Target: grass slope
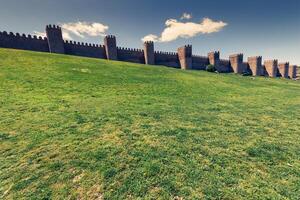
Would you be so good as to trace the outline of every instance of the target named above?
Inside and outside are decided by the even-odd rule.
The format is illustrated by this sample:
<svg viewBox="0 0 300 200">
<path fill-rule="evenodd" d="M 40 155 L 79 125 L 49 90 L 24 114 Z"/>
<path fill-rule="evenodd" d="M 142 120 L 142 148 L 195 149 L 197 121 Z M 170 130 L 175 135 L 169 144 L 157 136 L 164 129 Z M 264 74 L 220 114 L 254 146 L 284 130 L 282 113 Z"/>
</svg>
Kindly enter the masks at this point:
<svg viewBox="0 0 300 200">
<path fill-rule="evenodd" d="M 200 71 L 183 71 L 165 67 L 151 66 L 76 57 L 4 49 L 0 50 L 0 199 L 181 199 L 298 199 L 300 192 L 300 87 L 299 82 L 277 79 L 244 77 L 232 74 L 217 74 Z"/>
</svg>

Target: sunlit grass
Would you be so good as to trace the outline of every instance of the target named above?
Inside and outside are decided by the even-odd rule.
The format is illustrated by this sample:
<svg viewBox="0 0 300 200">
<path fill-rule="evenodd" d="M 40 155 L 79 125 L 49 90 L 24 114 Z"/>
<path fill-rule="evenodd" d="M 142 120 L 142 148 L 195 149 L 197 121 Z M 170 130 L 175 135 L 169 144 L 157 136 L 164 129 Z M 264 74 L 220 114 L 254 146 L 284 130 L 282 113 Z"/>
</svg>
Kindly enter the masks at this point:
<svg viewBox="0 0 300 200">
<path fill-rule="evenodd" d="M 185 71 L 157 66 L 151 66 L 59 55 L 0 49 L 0 199 L 153 199 L 299 199 L 300 185 L 300 83 L 295 81 L 278 79 L 244 77 L 232 74 L 217 74 L 200 71 Z"/>
</svg>

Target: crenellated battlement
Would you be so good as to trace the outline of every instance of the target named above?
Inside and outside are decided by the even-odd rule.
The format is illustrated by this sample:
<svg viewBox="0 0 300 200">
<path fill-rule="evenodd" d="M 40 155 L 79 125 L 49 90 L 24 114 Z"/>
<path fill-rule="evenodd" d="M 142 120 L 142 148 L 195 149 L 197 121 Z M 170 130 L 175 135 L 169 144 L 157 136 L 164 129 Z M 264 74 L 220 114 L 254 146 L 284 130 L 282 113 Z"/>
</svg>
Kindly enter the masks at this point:
<svg viewBox="0 0 300 200">
<path fill-rule="evenodd" d="M 145 50 L 135 48 L 131 48 L 121 47 L 117 47 L 117 50 L 125 51 L 136 52 L 142 52 Z"/>
<path fill-rule="evenodd" d="M 236 53 L 238 54 L 233 54 L 228 57 L 232 58 L 239 58 L 243 57 L 243 53 Z"/>
<path fill-rule="evenodd" d="M 116 36 L 112 35 L 106 35 L 105 38 L 116 39 Z"/>
<path fill-rule="evenodd" d="M 48 41 L 47 43 L 48 39 L 47 38 L 39 37 L 35 35 L 25 34 L 16 33 L 3 31 L 4 32 L 0 32 L 0 47 L 6 48 L 10 48 L 28 50 L 45 52 L 49 52 Z"/>
<path fill-rule="evenodd" d="M 192 55 L 193 58 L 205 59 L 209 59 L 208 58 L 207 56 L 196 55 Z"/>
<path fill-rule="evenodd" d="M 46 29 L 54 29 L 61 30 L 61 27 L 57 25 L 54 25 L 50 24 L 46 26 Z"/>
<path fill-rule="evenodd" d="M 277 77 L 278 75 L 278 60 L 274 59 L 275 60 L 265 60 L 264 63 L 265 68 L 266 72 L 269 77 Z"/>
<path fill-rule="evenodd" d="M 207 55 L 207 56 L 209 60 L 209 64 L 215 66 L 215 67 L 217 70 L 218 71 L 224 71 L 221 69 L 220 60 L 220 52 L 218 51 L 212 51 L 214 52 L 209 52 Z"/>
<path fill-rule="evenodd" d="M 170 52 L 158 51 L 154 51 L 155 54 L 166 55 L 172 55 L 176 56 L 179 54 L 176 52 Z"/>
<path fill-rule="evenodd" d="M 247 63 L 243 61 L 243 53 L 231 54 L 228 59 L 220 59 L 220 51 L 213 51 L 208 53 L 207 56 L 197 55 L 193 55 L 192 47 L 191 43 L 178 48 L 177 52 L 155 51 L 153 41 L 145 41 L 143 44 L 143 48 L 136 48 L 118 47 L 117 44 L 116 36 L 112 35 L 106 35 L 104 38 L 104 44 L 94 44 L 82 42 L 63 40 L 62 29 L 60 26 L 50 24 L 46 26 L 46 33 L 47 37 L 39 37 L 35 35 L 29 35 L 4 31 L 0 31 L 0 47 L 55 53 L 81 56 L 131 62 L 155 65 L 164 65 L 170 67 L 186 69 L 205 70 L 209 64 L 214 65 L 217 71 L 227 73 L 229 72 L 242 73 L 250 72 L 255 76 L 267 75 L 265 76 L 275 77 L 279 76 L 284 77 L 296 78 L 297 66 L 288 64 L 290 62 L 284 62 L 278 63 L 278 60 L 266 60 L 263 65 L 262 56 L 254 56 L 248 57 Z"/>
<path fill-rule="evenodd" d="M 249 67 L 251 71 L 253 76 L 259 76 L 264 75 L 264 70 L 262 64 L 262 56 L 250 56 L 252 57 L 248 57 L 248 61 Z"/>
<path fill-rule="evenodd" d="M 279 63 L 278 66 L 278 71 L 280 76 L 284 78 L 288 78 L 289 76 L 289 62 L 281 62 L 283 63 Z"/>
<path fill-rule="evenodd" d="M 280 62 L 282 63 L 278 63 L 278 65 L 289 65 L 289 62 Z"/>
<path fill-rule="evenodd" d="M 184 53 L 184 55 L 191 57 L 192 55 L 192 45 L 185 45 L 183 46 L 178 48 L 178 54 L 179 52 Z"/>
<path fill-rule="evenodd" d="M 208 57 L 212 56 L 217 57 L 221 56 L 220 55 L 220 51 L 213 51 L 208 53 Z"/>
<path fill-rule="evenodd" d="M 152 41 L 145 41 L 144 44 L 154 44 L 154 42 Z"/>
<path fill-rule="evenodd" d="M 0 36 L 12 37 L 12 39 L 14 38 L 18 39 L 33 40 L 42 40 L 46 41 L 47 39 L 48 38 L 34 35 L 33 36 L 29 34 L 28 35 L 24 34 L 9 32 L 8 34 L 5 30 L 4 32 L 0 32 Z"/>
<path fill-rule="evenodd" d="M 197 70 L 205 70 L 208 65 L 210 64 L 209 62 L 209 58 L 205 56 L 197 55 L 192 55 L 192 69 Z"/>
<path fill-rule="evenodd" d="M 252 57 L 248 57 L 248 61 L 253 61 L 262 60 L 262 56 L 250 56 Z"/>
<path fill-rule="evenodd" d="M 106 53 L 107 59 L 110 60 L 118 60 L 118 51 L 117 47 L 116 38 L 114 35 L 106 35 L 104 38 L 104 42 Z"/>
<path fill-rule="evenodd" d="M 97 58 L 101 58 L 106 59 L 105 48 L 103 45 L 95 44 L 80 42 L 66 40 L 65 42 L 64 40 L 64 46 L 65 54 L 81 56 L 88 57 Z"/>
<path fill-rule="evenodd" d="M 192 45 L 187 44 L 189 45 L 184 45 L 184 47 L 188 48 L 192 48 Z"/>
<path fill-rule="evenodd" d="M 56 53 L 63 54 L 65 53 L 64 44 L 61 27 L 54 25 L 47 25 L 46 28 L 46 34 L 48 39 L 49 51 L 52 53 Z"/>
<path fill-rule="evenodd" d="M 143 49 L 145 64 L 150 65 L 154 65 L 155 63 L 155 57 L 154 46 L 154 42 L 152 41 L 145 41 L 143 45 Z"/>
<path fill-rule="evenodd" d="M 180 62 L 181 68 L 182 69 L 192 69 L 192 45 L 185 45 L 182 47 L 178 48 L 178 57 Z"/>
<path fill-rule="evenodd" d="M 278 64 L 278 60 L 276 59 L 272 59 L 270 60 L 265 60 L 264 63 L 267 64 Z"/>
<path fill-rule="evenodd" d="M 233 54 L 229 56 L 230 64 L 232 69 L 234 73 L 242 74 L 246 72 L 247 71 L 247 67 L 243 62 L 243 54 L 241 53 L 236 53 L 238 54 Z"/>
<path fill-rule="evenodd" d="M 79 42 L 74 41 L 70 40 L 69 42 L 69 40 L 65 40 L 64 43 L 67 44 L 68 44 L 76 46 L 91 47 L 97 47 L 104 48 L 104 45 L 96 44 L 89 43 Z"/>
<path fill-rule="evenodd" d="M 298 66 L 296 65 L 290 65 L 289 68 L 289 78 L 293 79 L 297 78 L 297 70 Z"/>
</svg>

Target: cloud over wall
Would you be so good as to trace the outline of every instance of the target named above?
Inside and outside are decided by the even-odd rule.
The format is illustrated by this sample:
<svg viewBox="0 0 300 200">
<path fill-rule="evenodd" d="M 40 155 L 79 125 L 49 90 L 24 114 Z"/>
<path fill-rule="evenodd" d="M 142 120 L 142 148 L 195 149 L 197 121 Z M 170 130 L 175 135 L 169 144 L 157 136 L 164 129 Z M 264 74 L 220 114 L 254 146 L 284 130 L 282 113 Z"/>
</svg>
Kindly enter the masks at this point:
<svg viewBox="0 0 300 200">
<path fill-rule="evenodd" d="M 143 39 L 142 37 L 142 41 L 148 41 L 148 40 L 156 42 L 170 42 L 180 38 L 189 38 L 194 37 L 201 34 L 208 34 L 216 32 L 218 32 L 224 28 L 228 24 L 222 21 L 215 21 L 209 18 L 204 18 L 203 20 L 198 23 L 194 22 L 185 22 L 179 21 L 175 19 L 168 19 L 165 23 L 165 28 L 162 32 L 160 36 L 159 36 L 152 34 L 146 35 Z"/>
<path fill-rule="evenodd" d="M 92 37 L 99 36 L 104 36 L 106 31 L 110 28 L 106 25 L 100 23 L 92 22 L 82 22 L 78 21 L 80 22 L 70 23 L 62 23 L 61 26 L 64 32 L 66 32 L 70 34 L 73 34 L 79 37 L 84 38 L 87 36 L 94 36 Z"/>
<path fill-rule="evenodd" d="M 63 23 L 58 24 L 61 26 L 62 30 L 63 38 L 67 40 L 73 40 L 73 36 L 76 36 L 82 38 L 91 37 L 102 36 L 106 35 L 106 32 L 109 28 L 110 27 L 101 23 L 94 22 L 90 22 L 78 21 L 79 22 Z M 34 34 L 38 36 L 45 37 L 46 37 L 46 33 L 44 32 L 34 31 Z"/>
</svg>

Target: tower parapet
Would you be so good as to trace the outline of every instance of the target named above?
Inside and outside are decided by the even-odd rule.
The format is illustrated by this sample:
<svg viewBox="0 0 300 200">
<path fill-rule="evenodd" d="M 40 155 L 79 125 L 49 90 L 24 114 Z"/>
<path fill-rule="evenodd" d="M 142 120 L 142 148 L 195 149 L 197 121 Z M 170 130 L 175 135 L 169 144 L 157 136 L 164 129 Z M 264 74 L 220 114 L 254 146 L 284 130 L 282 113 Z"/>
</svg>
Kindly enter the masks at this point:
<svg viewBox="0 0 300 200">
<path fill-rule="evenodd" d="M 254 56 L 252 57 L 248 57 L 248 63 L 253 76 L 260 76 L 264 75 L 262 63 L 262 57 L 260 56 Z"/>
<path fill-rule="evenodd" d="M 63 54 L 65 53 L 64 44 L 61 27 L 54 25 L 47 25 L 46 28 L 46 33 L 48 41 L 49 51 L 52 53 L 58 53 Z"/>
<path fill-rule="evenodd" d="M 185 46 L 178 48 L 178 56 L 180 63 L 181 69 L 192 69 L 192 45 L 185 45 Z"/>
<path fill-rule="evenodd" d="M 277 77 L 278 65 L 278 60 L 267 60 L 264 62 L 266 73 L 267 71 L 267 75 L 270 77 Z"/>
<path fill-rule="evenodd" d="M 297 66 L 295 65 L 290 65 L 289 68 L 289 76 L 292 80 L 293 79 L 297 78 Z"/>
<path fill-rule="evenodd" d="M 148 41 L 144 42 L 144 50 L 145 64 L 150 65 L 154 65 L 155 63 L 154 49 L 154 45 L 153 41 Z"/>
<path fill-rule="evenodd" d="M 116 37 L 112 35 L 107 35 L 106 37 L 105 35 L 104 42 L 106 53 L 107 59 L 110 60 L 118 60 L 117 50 Z"/>
<path fill-rule="evenodd" d="M 236 73 L 241 74 L 245 72 L 246 70 L 243 63 L 243 54 L 232 54 L 234 55 L 230 55 L 229 60 L 230 60 L 230 64 L 234 73 Z"/>
<path fill-rule="evenodd" d="M 217 68 L 220 64 L 220 53 L 219 51 L 215 51 L 213 52 L 209 52 L 208 54 L 209 62 L 210 64 L 215 66 Z"/>
<path fill-rule="evenodd" d="M 290 77 L 289 76 L 289 63 L 287 62 L 283 63 L 279 63 L 278 65 L 278 69 L 281 76 L 281 77 L 286 78 Z"/>
</svg>

